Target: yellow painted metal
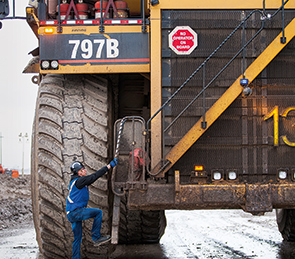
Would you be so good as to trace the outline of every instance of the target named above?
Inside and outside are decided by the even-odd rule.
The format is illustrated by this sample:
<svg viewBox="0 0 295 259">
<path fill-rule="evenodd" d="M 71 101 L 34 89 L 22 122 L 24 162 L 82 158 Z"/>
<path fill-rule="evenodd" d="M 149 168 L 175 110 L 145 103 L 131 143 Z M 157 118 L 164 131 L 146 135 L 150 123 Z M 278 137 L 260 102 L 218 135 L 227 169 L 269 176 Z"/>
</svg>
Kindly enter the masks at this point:
<svg viewBox="0 0 295 259">
<path fill-rule="evenodd" d="M 202 135 L 242 92 L 243 88 L 240 84 L 240 79 L 243 79 L 242 74 L 229 88 L 215 103 L 206 113 L 207 128 L 205 129 L 201 128 L 202 117 L 188 132 L 171 150 L 166 156 L 165 159 L 171 162 L 165 169 L 163 173 L 167 172 L 185 153 Z M 295 17 L 288 25 L 285 30 L 285 35 L 287 40 L 286 44 L 283 44 L 279 41 L 283 34 L 281 32 L 274 40 L 245 71 L 245 76 L 251 83 L 261 72 L 275 57 L 291 40 L 295 34 Z"/>
<path fill-rule="evenodd" d="M 129 11 L 131 16 L 135 15 L 139 16 L 141 13 L 141 1 L 137 0 L 125 0 L 125 3 L 126 1 L 129 9 Z M 149 13 L 148 5 L 146 3 L 145 10 L 145 14 L 148 15 Z"/>
<path fill-rule="evenodd" d="M 94 34 L 98 34 L 99 32 L 99 25 L 95 26 L 63 26 L 62 29 L 62 34 L 83 34 L 87 35 Z M 104 26 L 105 30 L 105 31 L 101 34 L 106 35 L 109 33 L 142 33 L 142 26 L 140 25 L 127 25 L 129 26 L 123 25 L 119 25 L 117 26 Z M 49 26 L 43 27 L 41 26 L 39 29 L 39 34 L 41 35 L 45 34 L 44 29 L 48 27 Z M 54 30 L 53 34 L 60 34 L 58 33 L 57 32 L 57 26 L 51 26 Z M 147 26 L 147 32 L 149 32 L 149 26 Z"/>
<path fill-rule="evenodd" d="M 295 147 L 295 143 L 288 140 L 288 139 L 286 135 L 283 135 L 282 138 L 283 142 L 287 145 L 291 147 Z"/>
<path fill-rule="evenodd" d="M 278 106 L 275 106 L 269 113 L 264 116 L 264 120 L 268 120 L 269 118 L 273 117 L 274 127 L 274 146 L 278 146 L 279 144 L 279 117 Z"/>
<path fill-rule="evenodd" d="M 38 27 L 39 27 L 39 20 L 35 14 L 35 9 L 32 7 L 27 7 L 26 10 L 27 14 L 31 14 L 34 18 Z"/>
<path fill-rule="evenodd" d="M 295 111 L 295 107 L 289 107 L 283 111 L 281 115 L 283 117 L 287 117 L 288 113 L 292 111 Z"/>
<path fill-rule="evenodd" d="M 60 65 L 58 70 L 40 70 L 41 75 L 42 74 L 63 74 L 72 73 L 76 74 L 81 73 L 149 73 L 150 71 L 150 66 L 149 64 L 145 64 L 141 65 L 142 64 L 130 65 L 92 65 L 88 63 L 89 64 L 78 66 L 72 66 L 68 65 L 64 66 Z"/>
<path fill-rule="evenodd" d="M 211 0 L 201 1 L 193 0 L 195 1 L 189 0 L 159 0 L 159 4 L 151 7 L 151 11 L 154 9 L 263 9 L 263 1 L 251 0 L 227 0 L 223 1 L 217 0 Z M 278 9 L 282 4 L 281 0 L 265 0 L 266 9 Z M 284 8 L 289 9 L 295 9 L 295 1 L 289 1 Z"/>
<path fill-rule="evenodd" d="M 151 114 L 155 114 L 155 113 L 161 106 L 162 95 L 161 82 L 161 21 L 160 16 L 161 14 L 159 9 L 151 10 L 155 19 L 151 19 L 151 39 L 152 39 L 150 44 L 151 48 L 151 83 Z M 161 159 L 161 154 L 162 147 L 161 142 L 162 128 L 161 117 L 161 113 L 152 120 L 151 129 L 151 140 L 152 138 L 151 147 L 151 155 L 152 153 L 151 161 L 152 169 Z"/>
<path fill-rule="evenodd" d="M 283 142 L 287 145 L 293 147 L 295 147 L 295 143 L 288 140 L 287 136 L 285 135 L 283 135 L 282 138 Z M 290 107 L 286 109 L 286 111 L 285 109 L 281 115 L 282 117 L 286 118 L 289 112 L 294 111 L 295 111 L 295 107 Z"/>
<path fill-rule="evenodd" d="M 87 64 L 85 65 L 74 66 L 66 65 L 65 66 L 61 65 L 59 66 L 59 70 L 40 70 L 40 74 L 52 74 L 83 73 L 150 73 L 150 64 L 125 65 L 95 65 Z M 105 32 L 100 34 L 108 39 L 112 38 L 107 34 L 114 33 L 142 33 L 141 25 L 129 26 L 122 25 L 118 26 L 105 26 Z M 99 32 L 99 26 L 63 26 L 62 34 L 85 34 L 83 35 L 98 34 Z M 46 35 L 45 30 L 48 26 L 44 27 L 39 27 L 39 35 Z M 57 34 L 57 26 L 52 26 L 53 32 L 51 35 Z M 149 26 L 147 26 L 147 34 L 149 31 Z"/>
</svg>

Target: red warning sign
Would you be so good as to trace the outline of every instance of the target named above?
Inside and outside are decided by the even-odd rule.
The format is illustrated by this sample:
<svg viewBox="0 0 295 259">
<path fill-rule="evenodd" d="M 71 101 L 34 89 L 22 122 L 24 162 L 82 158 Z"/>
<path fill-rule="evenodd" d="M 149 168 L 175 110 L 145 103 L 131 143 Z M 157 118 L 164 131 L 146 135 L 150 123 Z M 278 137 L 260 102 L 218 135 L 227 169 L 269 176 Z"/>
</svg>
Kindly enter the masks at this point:
<svg viewBox="0 0 295 259">
<path fill-rule="evenodd" d="M 183 55 L 189 55 L 198 45 L 198 36 L 196 32 L 188 26 L 178 26 L 174 28 L 174 29 L 169 35 L 169 46 L 176 54 Z"/>
</svg>

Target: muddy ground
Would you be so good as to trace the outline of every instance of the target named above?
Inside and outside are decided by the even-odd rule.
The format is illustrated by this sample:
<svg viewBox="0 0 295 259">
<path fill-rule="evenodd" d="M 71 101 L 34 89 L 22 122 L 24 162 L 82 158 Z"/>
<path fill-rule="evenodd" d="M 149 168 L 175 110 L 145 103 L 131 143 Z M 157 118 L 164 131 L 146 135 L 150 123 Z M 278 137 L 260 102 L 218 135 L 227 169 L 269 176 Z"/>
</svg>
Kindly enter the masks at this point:
<svg viewBox="0 0 295 259">
<path fill-rule="evenodd" d="M 28 259 L 37 258 L 38 250 L 38 246 L 35 238 L 35 234 L 33 225 L 32 212 L 30 184 L 30 175 L 24 175 L 24 177 L 13 178 L 6 174 L 0 174 L 0 248 L 0 258 L 7 259 L 11 258 L 16 259 Z"/>
<path fill-rule="evenodd" d="M 111 255 L 111 259 L 186 259 L 190 258 L 205 259 L 209 258 L 240 259 L 252 258 L 271 259 L 295 259 L 295 243 L 284 243 L 280 234 L 277 228 L 274 211 L 263 216 L 253 216 L 240 210 L 209 210 L 207 211 L 166 211 L 167 221 L 167 227 L 164 235 L 159 244 L 145 245 L 118 246 L 115 252 Z M 23 177 L 13 178 L 7 175 L 0 175 L 0 259 L 34 259 L 38 258 L 38 246 L 36 241 L 32 218 L 32 213 L 30 193 L 30 176 L 27 175 Z"/>
<path fill-rule="evenodd" d="M 0 231 L 8 228 L 12 228 L 22 225 L 30 224 L 32 221 L 32 211 L 30 185 L 30 175 L 26 175 L 23 177 L 13 178 L 6 174 L 0 174 L 0 199 L 1 204 L 0 209 Z"/>
</svg>

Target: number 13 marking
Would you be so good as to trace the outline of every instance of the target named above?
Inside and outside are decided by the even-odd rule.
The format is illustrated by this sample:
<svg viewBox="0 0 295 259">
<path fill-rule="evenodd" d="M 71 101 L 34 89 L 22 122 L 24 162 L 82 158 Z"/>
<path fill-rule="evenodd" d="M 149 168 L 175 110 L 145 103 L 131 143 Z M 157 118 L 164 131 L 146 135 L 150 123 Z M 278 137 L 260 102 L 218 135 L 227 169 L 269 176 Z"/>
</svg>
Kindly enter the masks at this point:
<svg viewBox="0 0 295 259">
<path fill-rule="evenodd" d="M 279 146 L 279 116 L 278 106 L 275 106 L 274 109 L 264 116 L 264 120 L 266 120 L 272 117 L 274 118 L 274 146 Z M 289 141 L 286 135 L 282 136 L 282 139 L 286 145 L 288 145 L 292 147 L 295 147 L 295 143 Z M 295 111 L 295 107 L 290 107 L 283 111 L 283 113 L 279 115 L 282 116 L 283 117 L 287 117 L 288 113 L 291 111 Z"/>
</svg>

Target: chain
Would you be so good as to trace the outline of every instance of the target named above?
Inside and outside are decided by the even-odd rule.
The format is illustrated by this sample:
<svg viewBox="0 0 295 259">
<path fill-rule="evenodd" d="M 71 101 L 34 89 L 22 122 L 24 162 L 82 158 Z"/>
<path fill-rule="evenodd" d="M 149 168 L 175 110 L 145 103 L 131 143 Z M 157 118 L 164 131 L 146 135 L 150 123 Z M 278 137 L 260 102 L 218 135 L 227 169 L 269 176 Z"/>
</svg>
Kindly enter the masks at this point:
<svg viewBox="0 0 295 259">
<path fill-rule="evenodd" d="M 120 125 L 118 133 L 116 148 L 115 153 L 115 158 L 118 158 L 119 154 L 119 150 L 121 137 L 122 136 L 124 123 L 126 122 L 127 118 L 128 117 L 125 117 L 121 119 Z"/>
<path fill-rule="evenodd" d="M 121 138 L 123 131 L 124 123 L 127 121 L 128 117 L 124 117 L 123 119 L 122 117 L 120 124 L 118 134 L 114 158 L 117 158 L 117 160 L 119 155 L 120 145 Z M 116 170 L 117 166 L 113 168 L 113 170 L 111 179 L 112 185 L 112 190 L 114 194 L 121 197 L 125 195 L 125 191 L 119 192 L 115 189 L 115 182 Z"/>
</svg>

